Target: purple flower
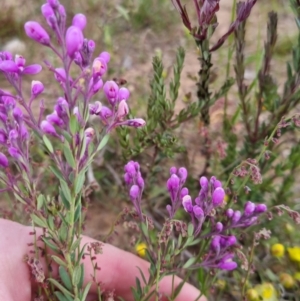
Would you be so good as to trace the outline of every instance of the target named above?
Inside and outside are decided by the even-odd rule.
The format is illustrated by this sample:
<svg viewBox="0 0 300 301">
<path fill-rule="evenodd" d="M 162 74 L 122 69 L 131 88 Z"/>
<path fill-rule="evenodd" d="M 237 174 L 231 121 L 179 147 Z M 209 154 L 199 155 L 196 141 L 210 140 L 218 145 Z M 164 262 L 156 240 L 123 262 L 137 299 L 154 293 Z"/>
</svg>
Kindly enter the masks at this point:
<svg viewBox="0 0 300 301">
<path fill-rule="evenodd" d="M 4 60 L 6 61 L 1 61 L 0 64 L 0 70 L 4 72 L 9 72 L 16 73 L 20 70 L 19 69 L 17 65 L 14 61 L 8 60 Z"/>
<path fill-rule="evenodd" d="M 72 21 L 72 25 L 78 27 L 81 31 L 85 28 L 87 21 L 85 15 L 84 15 L 80 13 L 74 16 Z"/>
<path fill-rule="evenodd" d="M 211 243 L 210 248 L 215 252 L 218 254 L 220 251 L 220 243 L 221 237 L 218 235 L 217 235 L 213 237 Z"/>
<path fill-rule="evenodd" d="M 79 51 L 82 48 L 83 44 L 83 36 L 82 32 L 78 27 L 74 26 L 70 26 L 67 31 L 65 41 L 66 39 L 66 46 L 68 55 L 72 58 L 74 57 L 75 52 Z"/>
<path fill-rule="evenodd" d="M 41 130 L 46 134 L 48 134 L 56 137 L 57 135 L 56 131 L 52 124 L 46 120 L 43 120 L 40 125 Z"/>
<path fill-rule="evenodd" d="M 118 94 L 119 88 L 116 82 L 114 81 L 108 81 L 104 84 L 103 89 L 105 94 L 108 100 L 112 106 L 114 106 L 118 97 Z"/>
<path fill-rule="evenodd" d="M 136 119 L 131 119 L 126 121 L 121 124 L 123 125 L 132 126 L 138 128 L 136 127 L 141 127 L 145 125 L 146 124 L 145 120 L 144 120 L 140 118 L 134 118 Z"/>
<path fill-rule="evenodd" d="M 16 159 L 20 159 L 21 155 L 18 149 L 14 147 L 9 147 L 8 150 L 9 154 L 14 158 Z"/>
<path fill-rule="evenodd" d="M 50 45 L 50 38 L 48 34 L 45 30 L 38 22 L 33 21 L 29 21 L 25 23 L 24 28 L 26 33 L 28 37 L 43 45 L 48 46 Z"/>
<path fill-rule="evenodd" d="M 202 188 L 204 188 L 208 187 L 208 179 L 206 177 L 202 176 L 200 179 L 200 181 L 199 181 Z"/>
<path fill-rule="evenodd" d="M 104 61 L 108 64 L 110 60 L 110 54 L 107 52 L 102 52 L 99 56 L 99 57 L 104 59 Z"/>
<path fill-rule="evenodd" d="M 25 65 L 26 61 L 24 57 L 20 55 L 16 55 L 15 58 L 15 62 L 17 66 L 23 68 Z"/>
<path fill-rule="evenodd" d="M 112 116 L 112 112 L 108 107 L 104 106 L 102 106 L 100 112 L 100 114 L 99 115 L 102 120 L 105 121 L 110 117 Z"/>
<path fill-rule="evenodd" d="M 180 168 L 179 168 L 178 173 L 179 179 L 180 177 L 181 182 L 185 182 L 188 174 L 187 169 L 183 167 L 182 167 Z"/>
<path fill-rule="evenodd" d="M 8 136 L 10 141 L 12 142 L 12 141 L 17 139 L 19 135 L 18 136 L 18 132 L 14 129 L 12 129 L 11 131 L 10 129 L 9 135 L 10 136 Z"/>
<path fill-rule="evenodd" d="M 50 4 L 46 3 L 41 6 L 41 11 L 49 26 L 53 29 L 54 29 L 54 25 L 57 21 L 54 11 Z"/>
<path fill-rule="evenodd" d="M 267 206 L 264 204 L 260 204 L 256 205 L 255 209 L 255 213 L 259 213 L 257 214 L 263 213 L 267 211 Z"/>
<path fill-rule="evenodd" d="M 47 0 L 48 4 L 54 9 L 57 9 L 59 5 L 59 0 Z"/>
<path fill-rule="evenodd" d="M 177 168 L 173 166 L 173 167 L 170 168 L 170 175 L 178 173 L 177 172 Z"/>
<path fill-rule="evenodd" d="M 230 271 L 236 269 L 238 264 L 231 259 L 234 257 L 234 254 L 228 254 L 224 256 L 219 263 L 218 266 L 219 269 Z"/>
<path fill-rule="evenodd" d="M 235 245 L 237 242 L 237 240 L 235 236 L 233 235 L 232 235 L 228 237 L 227 238 L 225 242 L 226 247 L 229 247 Z"/>
<path fill-rule="evenodd" d="M 119 120 L 126 116 L 127 114 L 128 116 L 129 110 L 126 100 L 123 100 L 119 103 L 117 113 L 117 117 Z"/>
<path fill-rule="evenodd" d="M 226 210 L 226 216 L 231 219 L 234 213 L 234 210 L 230 208 Z"/>
<path fill-rule="evenodd" d="M 188 188 L 184 187 L 183 187 L 180 192 L 180 198 L 182 199 L 184 196 L 189 194 L 189 192 Z"/>
<path fill-rule="evenodd" d="M 215 231 L 219 233 L 220 232 L 222 232 L 223 228 L 223 224 L 221 222 L 217 222 L 215 226 Z"/>
<path fill-rule="evenodd" d="M 39 81 L 32 81 L 31 88 L 31 93 L 33 97 L 36 97 L 44 91 L 44 85 Z"/>
<path fill-rule="evenodd" d="M 102 58 L 97 57 L 93 62 L 92 68 L 94 77 L 101 76 L 107 71 L 107 65 L 106 61 Z"/>
<path fill-rule="evenodd" d="M 135 166 L 134 161 L 129 161 L 124 167 L 124 171 L 129 174 L 132 178 L 136 176 L 137 175 L 137 171 Z"/>
<path fill-rule="evenodd" d="M 244 207 L 244 215 L 247 216 L 251 216 L 254 212 L 256 207 L 254 203 L 250 201 L 246 202 L 246 203 Z"/>
<path fill-rule="evenodd" d="M 139 186 L 135 185 L 132 185 L 132 188 L 131 186 L 129 194 L 132 201 L 134 201 L 138 198 L 140 193 L 140 189 Z"/>
<path fill-rule="evenodd" d="M 7 157 L 1 152 L 0 153 L 0 166 L 4 168 L 7 168 L 9 164 L 8 161 Z"/>
<path fill-rule="evenodd" d="M 193 206 L 193 212 L 195 217 L 200 220 L 201 219 L 204 217 L 204 213 L 201 207 L 197 205 Z"/>
<path fill-rule="evenodd" d="M 53 112 L 53 113 L 46 116 L 46 120 L 53 125 L 55 125 L 61 127 L 64 125 L 64 121 L 58 116 L 56 111 Z"/>
<path fill-rule="evenodd" d="M 185 211 L 189 213 L 192 213 L 193 212 L 193 208 L 191 196 L 189 195 L 185 195 L 187 196 L 184 196 L 182 200 L 182 204 L 184 208 Z"/>
<path fill-rule="evenodd" d="M 91 115 L 99 115 L 102 108 L 102 106 L 101 102 L 97 101 L 93 104 L 89 104 L 89 111 Z"/>
<path fill-rule="evenodd" d="M 214 207 L 216 207 L 222 204 L 225 196 L 225 192 L 223 188 L 219 187 L 217 187 L 214 191 L 212 197 L 212 202 Z"/>
<path fill-rule="evenodd" d="M 15 107 L 13 110 L 13 116 L 15 120 L 19 123 L 23 120 L 23 114 L 22 110 L 18 107 Z"/>
<path fill-rule="evenodd" d="M 28 74 L 33 75 L 37 74 L 42 70 L 42 66 L 38 64 L 34 64 L 27 66 L 23 69 L 22 74 Z"/>
<path fill-rule="evenodd" d="M 238 210 L 234 212 L 232 218 L 232 224 L 237 224 L 241 218 L 241 212 Z"/>
<path fill-rule="evenodd" d="M 121 87 L 118 92 L 118 101 L 127 100 L 128 100 L 128 99 L 130 95 L 130 93 L 128 89 L 124 87 Z"/>
</svg>

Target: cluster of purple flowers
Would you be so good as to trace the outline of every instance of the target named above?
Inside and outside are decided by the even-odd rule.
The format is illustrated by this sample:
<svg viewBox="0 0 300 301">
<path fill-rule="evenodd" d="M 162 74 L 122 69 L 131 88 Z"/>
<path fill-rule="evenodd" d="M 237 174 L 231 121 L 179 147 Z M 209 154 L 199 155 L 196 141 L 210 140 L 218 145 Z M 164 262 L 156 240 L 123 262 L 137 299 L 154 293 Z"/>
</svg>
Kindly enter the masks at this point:
<svg viewBox="0 0 300 301">
<path fill-rule="evenodd" d="M 120 125 L 138 127 L 145 125 L 145 121 L 139 118 L 127 120 L 126 117 L 129 112 L 127 101 L 130 95 L 129 91 L 126 87 L 121 87 L 114 81 L 110 80 L 103 83 L 102 77 L 106 73 L 110 59 L 109 53 L 105 52 L 100 53 L 96 58 L 92 59 L 95 48 L 95 41 L 84 38 L 83 31 L 87 22 L 86 17 L 82 14 L 76 14 L 72 21 L 72 25 L 66 28 L 66 14 L 64 6 L 60 4 L 58 0 L 48 0 L 41 8 L 41 12 L 55 37 L 51 39 L 47 31 L 38 23 L 34 21 L 27 21 L 24 26 L 27 36 L 44 46 L 51 48 L 61 61 L 62 66 L 55 67 L 45 60 L 46 65 L 62 88 L 62 96 L 57 99 L 52 113 L 43 118 L 44 102 L 40 101 L 40 113 L 37 120 L 31 109 L 32 102 L 44 91 L 44 85 L 39 81 L 32 81 L 30 101 L 25 100 L 22 91 L 22 76 L 27 74 L 34 75 L 41 71 L 42 67 L 37 64 L 26 66 L 24 56 L 16 55 L 14 59 L 10 52 L 0 52 L 0 70 L 15 90 L 15 95 L 0 90 L 0 115 L 1 119 L 0 136 L 0 143 L 8 146 L 8 153 L 19 160 L 23 157 L 28 157 L 28 145 L 25 147 L 29 137 L 28 128 L 32 129 L 41 136 L 45 134 L 58 138 L 64 142 L 67 133 L 71 134 L 77 145 L 85 144 L 86 148 L 93 137 L 94 131 L 90 128 L 86 129 L 83 136 L 77 130 L 86 128 L 89 115 L 97 115 L 102 122 L 106 133 L 110 132 L 113 128 Z M 98 101 L 92 102 L 92 97 L 102 88 L 108 102 L 108 106 L 104 106 Z M 75 63 L 79 69 L 79 75 L 75 78 L 70 77 L 70 69 Z M 0 165 L 4 167 L 8 166 L 8 161 L 5 152 L 0 154 Z M 78 126 L 75 132 L 71 125 L 73 118 L 77 119 Z M 53 45 L 52 40 L 57 43 L 58 47 Z"/>
<path fill-rule="evenodd" d="M 132 202 L 138 215 L 142 222 L 144 220 L 141 208 L 141 203 L 142 195 L 144 188 L 144 180 L 141 174 L 140 170 L 140 166 L 138 162 L 130 161 L 125 165 L 124 170 L 125 171 L 124 178 L 125 183 L 129 190 L 129 195 Z"/>
<path fill-rule="evenodd" d="M 211 242 L 208 253 L 204 256 L 203 261 L 195 266 L 210 268 L 217 268 L 227 270 L 232 270 L 237 267 L 237 263 L 233 261 L 234 255 L 234 248 L 237 242 L 236 237 L 232 234 L 228 233 L 230 229 L 248 227 L 256 223 L 259 215 L 265 212 L 268 208 L 263 204 L 255 204 L 250 201 L 246 202 L 243 213 L 238 210 L 235 211 L 230 208 L 226 210 L 221 214 L 217 214 L 216 209 L 224 204 L 225 195 L 225 191 L 222 187 L 222 183 L 213 175 L 209 180 L 205 177 L 201 177 L 199 181 L 201 187 L 198 195 L 193 201 L 190 195 L 187 187 L 184 187 L 188 174 L 187 169 L 183 167 L 179 168 L 173 167 L 170 170 L 170 177 L 167 182 L 167 189 L 170 195 L 171 203 L 166 208 L 169 214 L 170 219 L 173 219 L 177 210 L 182 206 L 185 211 L 190 215 L 194 230 L 193 236 L 203 239 L 211 239 Z M 139 163 L 131 161 L 125 167 L 125 172 L 124 179 L 129 191 L 130 198 L 141 220 L 143 220 L 141 209 L 141 199 L 144 186 L 144 181 L 141 175 Z M 210 231 L 201 234 L 202 226 L 206 220 L 210 225 Z M 222 221 L 217 221 L 217 215 Z"/>
</svg>

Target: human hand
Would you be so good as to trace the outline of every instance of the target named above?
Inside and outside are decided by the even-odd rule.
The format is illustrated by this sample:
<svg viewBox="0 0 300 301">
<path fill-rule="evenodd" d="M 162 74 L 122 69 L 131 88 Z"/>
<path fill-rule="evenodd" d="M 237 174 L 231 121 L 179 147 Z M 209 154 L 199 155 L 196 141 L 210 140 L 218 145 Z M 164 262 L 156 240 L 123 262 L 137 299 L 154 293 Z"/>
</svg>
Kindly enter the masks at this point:
<svg viewBox="0 0 300 301">
<path fill-rule="evenodd" d="M 27 245 L 32 243 L 32 238 L 29 234 L 33 229 L 8 220 L 0 219 L 0 300 L 11 301 L 31 301 L 34 294 L 34 284 L 27 263 L 23 260 L 25 256 L 32 248 Z M 110 291 L 114 290 L 116 295 L 121 297 L 128 301 L 133 300 L 131 289 L 135 284 L 136 277 L 141 277 L 137 267 L 139 267 L 147 278 L 148 274 L 149 263 L 133 254 L 119 249 L 106 243 L 103 247 L 103 254 L 98 256 L 97 259 L 98 266 L 102 268 L 98 273 L 99 281 L 103 282 L 102 290 Z M 191 301 L 196 299 L 199 295 L 199 291 L 194 287 L 187 283 L 183 287 L 176 301 Z M 172 284 L 172 276 L 167 276 L 159 283 L 159 290 L 162 294 L 167 296 L 171 294 Z M 89 260 L 84 259 L 85 277 L 85 282 L 91 282 L 92 266 Z M 96 300 L 92 295 L 96 296 L 96 286 L 92 285 L 89 300 Z M 88 237 L 83 236 L 82 240 L 82 244 L 90 243 L 96 241 Z M 181 282 L 180 278 L 175 277 L 175 286 Z M 38 235 L 42 234 L 41 229 L 36 229 Z M 202 297 L 199 301 L 206 301 L 206 297 Z"/>
</svg>

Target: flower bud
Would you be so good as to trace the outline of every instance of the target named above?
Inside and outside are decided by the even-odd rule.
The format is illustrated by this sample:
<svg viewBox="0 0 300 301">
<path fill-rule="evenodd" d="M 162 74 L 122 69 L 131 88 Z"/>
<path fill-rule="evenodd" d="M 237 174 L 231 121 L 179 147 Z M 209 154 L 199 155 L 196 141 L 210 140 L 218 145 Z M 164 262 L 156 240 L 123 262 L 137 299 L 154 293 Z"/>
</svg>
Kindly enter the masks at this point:
<svg viewBox="0 0 300 301">
<path fill-rule="evenodd" d="M 234 255 L 232 254 L 228 254 L 223 257 L 218 265 L 218 268 L 224 270 L 230 271 L 237 268 L 237 263 L 232 260 L 232 259 Z"/>
<path fill-rule="evenodd" d="M 37 81 L 33 80 L 31 86 L 31 93 L 33 97 L 36 97 L 44 91 L 44 85 L 39 81 Z"/>
<path fill-rule="evenodd" d="M 24 28 L 26 33 L 28 37 L 43 45 L 48 46 L 50 45 L 50 38 L 48 34 L 45 30 L 38 22 L 33 21 L 29 21 L 25 23 Z"/>
<path fill-rule="evenodd" d="M 123 100 L 119 103 L 117 113 L 117 117 L 119 120 L 126 116 L 127 114 L 128 116 L 129 110 L 126 100 Z"/>
<path fill-rule="evenodd" d="M 7 157 L 1 152 L 0 153 L 0 166 L 4 168 L 7 168 L 9 164 L 8 161 Z"/>
<path fill-rule="evenodd" d="M 246 293 L 246 297 L 248 301 L 258 301 L 260 300 L 258 292 L 254 289 L 248 289 Z"/>
<path fill-rule="evenodd" d="M 220 243 L 221 237 L 219 235 L 215 235 L 217 236 L 214 236 L 211 242 L 210 248 L 215 252 L 218 254 L 220 250 Z"/>
<path fill-rule="evenodd" d="M 283 286 L 284 288 L 289 289 L 293 288 L 295 286 L 295 282 L 292 276 L 287 273 L 282 273 L 279 278 L 280 282 Z"/>
<path fill-rule="evenodd" d="M 216 207 L 222 204 L 224 200 L 225 194 L 225 192 L 223 188 L 219 187 L 215 189 L 212 195 L 212 202 L 214 207 Z"/>
<path fill-rule="evenodd" d="M 128 89 L 124 87 L 121 87 L 118 92 L 118 101 L 127 100 L 128 100 L 128 99 L 130 95 L 130 93 Z"/>
<path fill-rule="evenodd" d="M 72 21 L 72 25 L 77 27 L 82 31 L 85 27 L 87 22 L 86 17 L 86 16 L 80 13 L 74 16 Z"/>
<path fill-rule="evenodd" d="M 83 36 L 82 32 L 78 27 L 74 26 L 70 26 L 67 31 L 66 34 L 66 46 L 68 55 L 72 58 L 74 57 L 75 52 L 79 51 L 82 48 L 83 44 Z"/>
<path fill-rule="evenodd" d="M 135 161 L 129 161 L 124 167 L 124 171 L 129 174 L 132 178 L 136 176 L 137 172 L 134 162 Z"/>
<path fill-rule="evenodd" d="M 135 201 L 139 196 L 140 192 L 140 188 L 136 185 L 132 185 L 132 188 L 131 186 L 129 194 L 132 201 Z"/>
<path fill-rule="evenodd" d="M 144 179 L 142 177 L 140 173 L 139 174 L 136 181 L 138 186 L 142 189 L 144 189 L 144 184 L 145 186 L 144 182 Z"/>
<path fill-rule="evenodd" d="M 125 173 L 124 176 L 124 180 L 126 185 L 131 185 L 132 183 L 132 177 L 127 173 Z"/>
<path fill-rule="evenodd" d="M 42 70 L 42 66 L 38 64 L 34 64 L 27 66 L 23 69 L 22 74 L 26 74 L 33 75 L 37 74 Z"/>
<path fill-rule="evenodd" d="M 17 73 L 19 70 L 18 66 L 17 65 L 14 61 L 8 60 L 4 60 L 6 61 L 1 61 L 0 64 L 0 71 L 7 72 Z"/>
<path fill-rule="evenodd" d="M 21 124 L 20 129 L 20 133 L 22 140 L 25 140 L 29 138 L 29 134 L 27 129 L 25 125 L 23 124 Z"/>
<path fill-rule="evenodd" d="M 223 228 L 223 224 L 221 222 L 217 222 L 215 226 L 215 231 L 219 233 L 222 232 Z"/>
<path fill-rule="evenodd" d="M 184 187 L 181 189 L 180 196 L 181 200 L 184 196 L 189 194 L 189 192 L 188 188 Z"/>
<path fill-rule="evenodd" d="M 197 205 L 195 205 L 194 207 L 193 205 L 193 210 L 194 216 L 198 219 L 202 219 L 204 217 L 204 213 L 201 207 Z"/>
<path fill-rule="evenodd" d="M 179 168 L 178 173 L 179 179 L 180 177 L 181 182 L 185 182 L 188 174 L 187 169 L 183 167 L 182 167 L 180 168 Z"/>
<path fill-rule="evenodd" d="M 226 247 L 229 247 L 235 245 L 237 241 L 236 237 L 233 235 L 232 235 L 228 237 L 227 238 L 225 243 Z"/>
<path fill-rule="evenodd" d="M 184 208 L 185 211 L 189 213 L 192 213 L 193 211 L 192 199 L 191 198 L 189 195 L 185 195 L 187 196 L 184 196 L 182 200 L 182 204 Z"/>
<path fill-rule="evenodd" d="M 57 125 L 56 126 L 62 127 L 64 124 L 63 120 L 58 116 L 56 111 L 53 112 L 53 113 L 46 116 L 46 120 L 53 125 Z"/>
<path fill-rule="evenodd" d="M 206 187 L 204 188 L 208 187 L 208 179 L 206 177 L 202 176 L 200 179 L 200 181 L 199 181 L 202 188 L 203 188 Z"/>
<path fill-rule="evenodd" d="M 101 78 L 95 83 L 94 82 L 92 88 L 93 94 L 96 94 L 103 86 L 103 82 Z M 93 79 L 92 80 L 93 82 Z"/>
<path fill-rule="evenodd" d="M 51 28 L 54 28 L 54 24 L 57 22 L 55 14 L 53 9 L 49 3 L 48 3 L 41 5 L 41 11 L 48 24 Z"/>
<path fill-rule="evenodd" d="M 218 180 L 215 180 L 213 184 L 214 189 L 219 188 L 217 187 L 222 187 L 222 183 Z"/>
<path fill-rule="evenodd" d="M 15 120 L 19 123 L 23 120 L 23 114 L 22 110 L 18 107 L 15 107 L 13 110 L 13 116 Z"/>
<path fill-rule="evenodd" d="M 10 147 L 9 146 L 8 151 L 11 156 L 12 157 L 16 159 L 20 159 L 21 155 L 18 149 L 14 147 Z"/>
<path fill-rule="evenodd" d="M 8 135 L 9 139 L 11 142 L 17 139 L 19 135 L 18 136 L 18 132 L 14 129 L 12 129 L 11 131 L 10 129 L 9 136 Z"/>
<path fill-rule="evenodd" d="M 176 194 L 179 188 L 180 182 L 180 180 L 176 174 L 172 174 L 170 178 L 168 179 L 167 184 L 167 188 L 169 192 L 174 192 L 174 194 Z"/>
<path fill-rule="evenodd" d="M 24 57 L 20 55 L 16 55 L 15 58 L 15 62 L 17 66 L 23 68 L 25 65 L 26 61 Z"/>
<path fill-rule="evenodd" d="M 135 127 L 136 128 L 144 126 L 146 124 L 145 120 L 144 120 L 140 118 L 134 118 L 136 119 L 131 119 L 126 121 L 124 124 L 124 125 L 131 126 Z"/>
<path fill-rule="evenodd" d="M 100 112 L 99 116 L 100 116 L 101 119 L 105 121 L 110 117 L 112 116 L 112 112 L 108 107 L 104 106 L 102 106 Z"/>
<path fill-rule="evenodd" d="M 89 40 L 87 45 L 88 53 L 90 53 L 90 54 L 94 52 L 96 45 L 94 41 L 93 40 Z"/>
<path fill-rule="evenodd" d="M 173 166 L 173 167 L 170 168 L 170 175 L 178 173 L 177 172 L 177 168 Z"/>
<path fill-rule="evenodd" d="M 0 144 L 6 144 L 7 142 L 7 135 L 5 131 L 3 130 L 5 129 L 0 129 Z"/>
<path fill-rule="evenodd" d="M 230 208 L 226 210 L 226 216 L 231 219 L 234 213 L 234 210 Z"/>
<path fill-rule="evenodd" d="M 237 210 L 237 211 L 234 212 L 232 218 L 232 224 L 234 224 L 238 223 L 239 219 L 240 221 L 241 216 L 241 212 Z"/>
<path fill-rule="evenodd" d="M 107 52 L 102 52 L 99 56 L 99 57 L 104 59 L 104 61 L 108 64 L 110 60 L 110 54 Z"/>
<path fill-rule="evenodd" d="M 262 213 L 266 212 L 267 210 L 267 206 L 264 204 L 258 204 L 257 206 L 256 204 L 255 210 L 254 212 L 259 214 Z"/>
<path fill-rule="evenodd" d="M 249 201 L 247 202 L 246 203 L 244 207 L 244 212 L 245 216 L 250 216 L 254 213 L 256 205 L 253 202 Z"/>
<path fill-rule="evenodd" d="M 51 123 L 46 120 L 43 120 L 40 125 L 41 130 L 46 134 L 52 135 L 53 136 L 57 136 L 56 130 L 55 129 Z"/>
</svg>

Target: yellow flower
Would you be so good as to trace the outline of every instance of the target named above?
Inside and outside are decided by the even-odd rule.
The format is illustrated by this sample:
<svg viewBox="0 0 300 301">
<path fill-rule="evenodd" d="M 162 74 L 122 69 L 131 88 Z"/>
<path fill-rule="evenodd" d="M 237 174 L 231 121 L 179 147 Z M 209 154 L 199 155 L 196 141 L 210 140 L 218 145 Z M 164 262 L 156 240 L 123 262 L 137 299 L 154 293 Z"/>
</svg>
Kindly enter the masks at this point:
<svg viewBox="0 0 300 301">
<path fill-rule="evenodd" d="M 144 257 L 145 257 L 146 253 L 147 246 L 146 244 L 142 242 L 143 243 L 138 243 L 135 248 L 135 249 L 139 256 Z"/>
<path fill-rule="evenodd" d="M 220 290 L 224 290 L 226 286 L 226 281 L 222 279 L 218 279 L 215 284 L 216 287 Z"/>
<path fill-rule="evenodd" d="M 284 288 L 289 289 L 293 288 L 293 287 L 295 284 L 295 282 L 292 276 L 287 273 L 282 273 L 279 278 L 280 282 L 283 286 Z"/>
<path fill-rule="evenodd" d="M 300 272 L 296 272 L 293 276 L 295 280 L 300 281 Z"/>
<path fill-rule="evenodd" d="M 300 247 L 296 246 L 296 247 L 289 248 L 287 249 L 290 260 L 298 262 L 300 262 Z"/>
<path fill-rule="evenodd" d="M 265 301 L 278 301 L 278 299 L 276 291 L 274 287 L 271 283 L 263 283 L 263 284 L 255 286 L 255 288 L 254 288 L 258 293 L 260 297 L 260 300 Z"/>
<path fill-rule="evenodd" d="M 272 256 L 279 258 L 284 256 L 285 249 L 284 245 L 278 243 L 273 245 L 272 244 L 271 251 Z"/>
<path fill-rule="evenodd" d="M 259 296 L 258 292 L 255 289 L 251 288 L 253 289 L 248 289 L 246 293 L 246 296 L 248 301 L 259 301 Z"/>
</svg>

